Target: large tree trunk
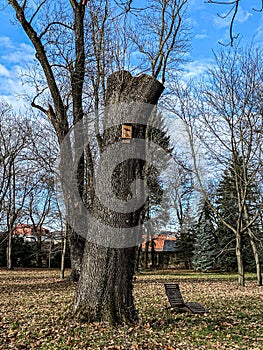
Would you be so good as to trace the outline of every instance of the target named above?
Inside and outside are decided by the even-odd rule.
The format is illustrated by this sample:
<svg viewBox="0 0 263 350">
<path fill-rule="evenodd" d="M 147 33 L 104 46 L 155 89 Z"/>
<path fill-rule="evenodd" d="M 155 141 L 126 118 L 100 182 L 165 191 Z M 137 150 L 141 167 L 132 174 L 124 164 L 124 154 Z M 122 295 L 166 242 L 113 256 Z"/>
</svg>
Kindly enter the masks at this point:
<svg viewBox="0 0 263 350">
<path fill-rule="evenodd" d="M 83 257 L 81 273 L 79 282 L 75 297 L 73 310 L 76 315 L 89 321 L 99 321 L 104 320 L 112 323 L 133 322 L 137 320 L 137 315 L 133 300 L 132 283 L 136 265 L 136 255 L 137 247 L 128 245 L 122 248 L 108 247 L 87 241 Z M 152 108 L 156 105 L 164 87 L 156 79 L 144 74 L 138 77 L 132 77 L 130 73 L 125 71 L 121 71 L 111 75 L 108 79 L 107 86 L 107 106 L 123 103 L 137 102 L 151 104 Z M 113 174 L 112 181 L 116 196 L 126 201 L 129 195 L 131 182 L 142 175 L 144 162 L 137 159 L 129 159 L 122 162 L 120 168 Z M 119 214 L 107 208 L 95 197 L 93 208 L 93 214 L 100 218 L 102 222 L 107 224 L 109 228 L 124 227 L 132 228 L 139 224 L 143 207 L 133 213 Z M 104 130 L 103 141 L 103 148 L 107 151 L 107 146 L 120 140 L 121 125 L 115 125 Z M 145 139 L 146 125 L 133 125 L 134 133 L 138 138 Z M 136 114 L 141 112 L 145 119 L 145 111 L 136 110 Z M 107 119 L 114 118 L 114 115 L 107 114 Z M 121 159 L 121 154 L 115 155 Z M 95 237 L 99 232 L 93 232 Z M 110 232 L 104 232 L 105 236 Z"/>
<path fill-rule="evenodd" d="M 89 322 L 105 320 L 111 323 L 132 322 L 137 319 L 137 314 L 133 301 L 132 288 L 133 290 L 132 282 L 134 274 L 136 259 L 136 247 L 119 249 L 115 248 L 108 248 L 87 242 L 83 258 L 82 271 L 75 299 L 74 311 L 78 318 L 83 318 Z"/>
</svg>

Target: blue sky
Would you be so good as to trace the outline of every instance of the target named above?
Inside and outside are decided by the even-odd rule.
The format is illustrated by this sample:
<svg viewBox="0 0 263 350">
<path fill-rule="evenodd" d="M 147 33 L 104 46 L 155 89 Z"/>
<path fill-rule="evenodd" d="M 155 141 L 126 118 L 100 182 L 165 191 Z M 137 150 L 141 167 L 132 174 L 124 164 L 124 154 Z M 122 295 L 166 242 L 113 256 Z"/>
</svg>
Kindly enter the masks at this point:
<svg viewBox="0 0 263 350">
<path fill-rule="evenodd" d="M 10 23 L 14 16 L 12 9 L 7 6 L 1 13 L 0 44 L 0 96 L 5 98 L 16 107 L 24 105 L 20 95 L 30 87 L 21 86 L 19 75 L 22 69 L 26 69 L 27 64 L 30 64 L 34 58 L 34 51 L 22 29 L 18 26 Z M 220 48 L 218 41 L 225 43 L 229 43 L 229 24 L 230 18 L 224 20 L 217 16 L 217 12 L 223 14 L 227 12 L 230 7 L 207 4 L 202 0 L 191 0 L 189 7 L 190 20 L 192 24 L 193 30 L 192 50 L 189 55 L 191 60 L 187 65 L 185 73 L 185 77 L 193 77 L 202 73 L 205 69 L 206 65 L 212 64 L 213 57 L 212 50 L 216 50 Z M 249 43 L 253 37 L 256 44 L 260 45 L 263 40 L 263 14 L 252 10 L 253 7 L 259 8 L 261 1 L 257 0 L 241 0 L 239 13 L 235 21 L 234 32 L 239 34 L 242 44 Z"/>
<path fill-rule="evenodd" d="M 197 75 L 203 71 L 205 65 L 211 63 L 213 58 L 213 52 L 224 47 L 218 43 L 228 44 L 230 40 L 229 35 L 230 17 L 223 19 L 216 14 L 224 15 L 229 11 L 230 7 L 221 5 L 207 4 L 202 0 L 192 0 L 192 6 L 190 6 L 190 16 L 193 27 L 193 31 L 192 50 L 190 55 L 193 62 L 188 64 L 188 73 L 193 76 Z M 240 44 L 243 45 L 249 44 L 253 40 L 255 44 L 260 45 L 263 41 L 263 14 L 260 12 L 253 11 L 252 8 L 259 8 L 262 2 L 258 0 L 240 0 L 240 4 L 239 11 L 234 24 L 234 34 L 239 34 L 238 40 L 241 40 Z"/>
</svg>

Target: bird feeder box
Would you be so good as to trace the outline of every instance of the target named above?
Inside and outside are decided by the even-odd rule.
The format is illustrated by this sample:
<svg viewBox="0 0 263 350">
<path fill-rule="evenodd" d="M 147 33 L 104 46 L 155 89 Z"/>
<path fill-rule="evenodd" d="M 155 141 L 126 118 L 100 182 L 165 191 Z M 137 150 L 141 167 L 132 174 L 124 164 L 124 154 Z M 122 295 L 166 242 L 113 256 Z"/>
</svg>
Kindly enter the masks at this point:
<svg viewBox="0 0 263 350">
<path fill-rule="evenodd" d="M 130 143 L 132 136 L 132 125 L 122 124 L 122 141 L 126 143 Z"/>
</svg>

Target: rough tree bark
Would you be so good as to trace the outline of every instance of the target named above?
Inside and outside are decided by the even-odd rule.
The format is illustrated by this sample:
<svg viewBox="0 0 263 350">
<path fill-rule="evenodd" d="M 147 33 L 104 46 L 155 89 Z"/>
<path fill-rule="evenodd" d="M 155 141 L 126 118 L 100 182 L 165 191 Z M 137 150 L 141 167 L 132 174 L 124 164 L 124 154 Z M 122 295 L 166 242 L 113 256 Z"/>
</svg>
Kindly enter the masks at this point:
<svg viewBox="0 0 263 350">
<path fill-rule="evenodd" d="M 133 322 L 137 320 L 137 313 L 134 304 L 132 291 L 133 287 L 132 283 L 136 265 L 136 255 L 137 247 L 118 248 L 106 247 L 91 243 L 87 241 L 84 252 L 81 273 L 79 282 L 75 297 L 73 309 L 75 316 L 90 321 L 108 321 L 114 324 L 122 322 Z M 121 71 L 112 74 L 108 79 L 107 84 L 107 90 L 106 105 L 108 106 L 123 102 L 126 103 L 134 102 L 151 104 L 153 109 L 156 104 L 163 90 L 163 85 L 156 79 L 148 75 L 144 74 L 138 77 L 132 77 L 130 73 L 126 71 Z M 134 159 L 128 159 L 128 161 L 122 163 L 122 168 L 117 171 L 113 181 L 116 193 L 122 199 L 127 199 L 129 189 L 129 185 L 137 176 L 142 177 L 143 165 L 142 161 Z M 142 208 L 134 213 L 127 213 L 122 215 L 114 213 L 104 207 L 95 197 L 93 209 L 93 213 L 109 224 L 109 226 L 128 227 L 134 226 L 139 223 Z M 121 125 L 117 125 L 104 131 L 103 140 L 103 148 L 106 149 L 108 145 L 120 140 Z M 133 125 L 135 137 L 144 139 L 146 126 L 144 125 Z"/>
</svg>

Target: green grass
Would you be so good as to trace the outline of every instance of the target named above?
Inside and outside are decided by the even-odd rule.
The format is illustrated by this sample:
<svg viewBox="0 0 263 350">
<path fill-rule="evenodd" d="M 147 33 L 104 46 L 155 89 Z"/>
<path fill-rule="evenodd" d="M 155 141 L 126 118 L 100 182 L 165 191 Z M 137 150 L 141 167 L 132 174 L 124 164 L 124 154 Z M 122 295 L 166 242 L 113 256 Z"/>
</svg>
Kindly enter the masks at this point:
<svg viewBox="0 0 263 350">
<path fill-rule="evenodd" d="M 5 270 L 0 270 L 0 349 L 48 349 L 52 350 L 69 349 L 152 349 L 164 349 L 168 350 L 177 349 L 241 349 L 252 350 L 263 349 L 263 328 L 262 321 L 263 299 L 263 288 L 256 285 L 255 275 L 248 274 L 246 287 L 238 287 L 235 274 L 199 274 L 190 272 L 169 270 L 163 271 L 143 272 L 138 274 L 134 287 L 136 305 L 139 311 L 140 322 L 134 326 L 126 325 L 114 327 L 104 323 L 85 324 L 63 317 L 74 297 L 75 285 L 59 279 L 59 272 L 55 270 L 38 270 L 18 270 L 9 272 Z M 209 314 L 195 315 L 183 310 L 173 311 L 163 309 L 168 304 L 163 285 L 166 281 L 180 283 L 182 293 L 186 301 L 197 301 L 201 303 L 209 310 Z"/>
</svg>

